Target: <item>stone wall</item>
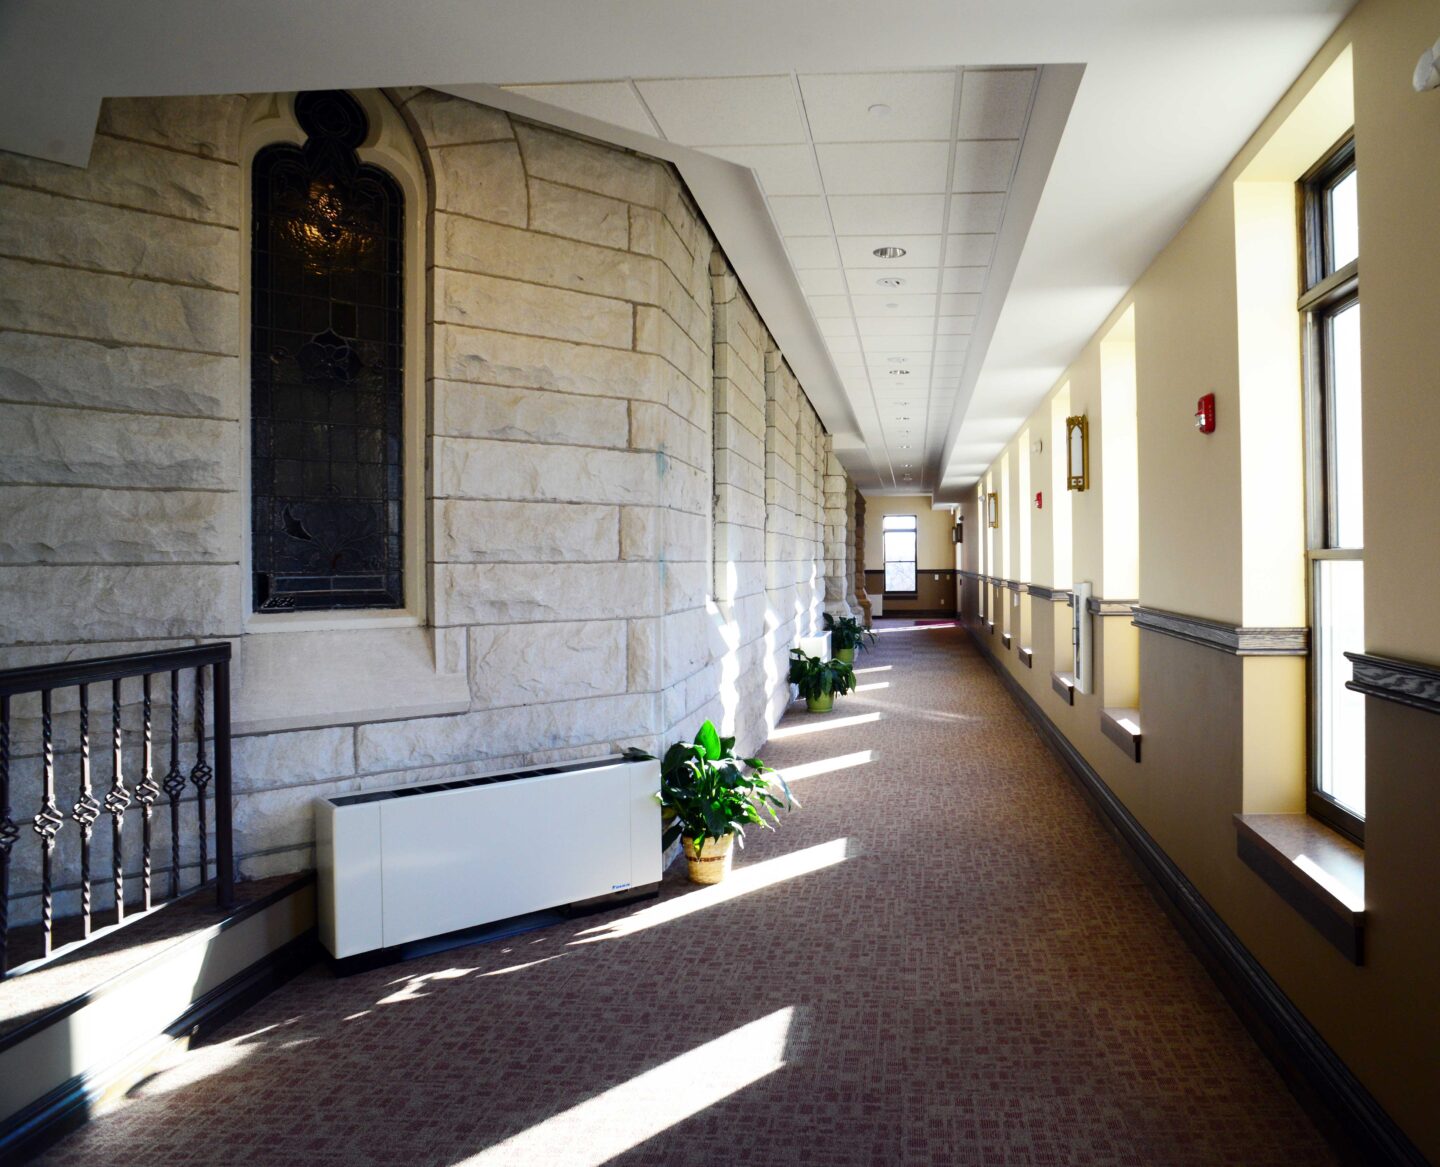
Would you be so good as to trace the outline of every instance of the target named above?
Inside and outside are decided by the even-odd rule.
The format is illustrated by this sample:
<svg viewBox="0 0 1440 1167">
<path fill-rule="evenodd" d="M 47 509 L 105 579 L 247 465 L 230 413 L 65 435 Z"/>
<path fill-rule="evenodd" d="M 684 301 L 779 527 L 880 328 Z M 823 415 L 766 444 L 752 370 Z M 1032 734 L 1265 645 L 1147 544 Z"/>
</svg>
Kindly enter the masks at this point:
<svg viewBox="0 0 1440 1167">
<path fill-rule="evenodd" d="M 0 668 L 228 638 L 236 644 L 235 753 L 237 852 L 249 877 L 311 865 L 313 797 L 516 764 L 589 756 L 633 744 L 654 750 L 711 715 L 748 747 L 761 743 L 788 700 L 784 658 L 796 635 L 813 630 L 843 541 L 830 499 L 842 489 L 823 427 L 674 172 L 659 162 L 422 89 L 390 94 L 419 153 L 432 202 L 427 215 L 424 339 L 426 444 L 424 616 L 410 622 L 328 617 L 275 637 L 245 611 L 242 283 L 245 97 L 107 101 L 90 167 L 79 170 L 0 153 Z M 17 708 L 16 816 L 30 816 L 37 773 L 31 709 Z M 74 704 L 60 704 L 61 802 L 74 798 Z M 33 890 L 37 851 L 28 830 L 17 845 L 16 890 Z M 96 870 L 108 869 L 107 830 L 97 831 Z M 136 730 L 137 687 L 126 690 L 128 736 Z"/>
</svg>

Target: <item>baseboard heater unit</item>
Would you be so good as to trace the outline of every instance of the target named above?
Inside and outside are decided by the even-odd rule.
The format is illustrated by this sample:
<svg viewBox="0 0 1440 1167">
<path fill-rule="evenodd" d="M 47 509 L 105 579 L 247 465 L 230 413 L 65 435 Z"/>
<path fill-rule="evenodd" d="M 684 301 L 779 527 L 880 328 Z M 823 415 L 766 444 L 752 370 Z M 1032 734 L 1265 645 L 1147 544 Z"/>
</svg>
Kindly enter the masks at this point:
<svg viewBox="0 0 1440 1167">
<path fill-rule="evenodd" d="M 319 936 L 336 961 L 384 953 L 403 955 L 407 945 L 659 883 L 662 873 L 658 761 L 617 757 L 514 772 L 480 774 L 450 781 L 400 787 L 316 800 Z"/>
</svg>

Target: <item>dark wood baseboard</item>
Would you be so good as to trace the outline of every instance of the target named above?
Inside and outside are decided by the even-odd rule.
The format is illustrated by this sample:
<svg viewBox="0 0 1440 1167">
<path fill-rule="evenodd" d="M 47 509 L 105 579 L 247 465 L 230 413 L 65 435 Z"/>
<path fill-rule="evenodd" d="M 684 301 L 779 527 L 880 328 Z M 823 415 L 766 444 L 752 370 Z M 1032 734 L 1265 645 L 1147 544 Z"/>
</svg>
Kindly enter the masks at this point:
<svg viewBox="0 0 1440 1167">
<path fill-rule="evenodd" d="M 967 627 L 976 646 L 1067 769 L 1161 904 L 1310 1116 L 1355 1167 L 1429 1167 L 1427 1159 L 1362 1084 L 1173 861 L 988 648 L 984 639 Z"/>
<path fill-rule="evenodd" d="M 77 1075 L 15 1114 L 0 1126 L 0 1163 L 19 1163 L 35 1156 L 90 1120 L 95 1104 L 137 1071 L 133 1056 L 119 1063 Z M 312 927 L 198 999 L 160 1035 L 160 1041 L 192 1041 L 204 1038 L 320 959 L 321 952 L 316 931 Z M 157 1056 L 152 1049 L 149 1061 Z"/>
</svg>

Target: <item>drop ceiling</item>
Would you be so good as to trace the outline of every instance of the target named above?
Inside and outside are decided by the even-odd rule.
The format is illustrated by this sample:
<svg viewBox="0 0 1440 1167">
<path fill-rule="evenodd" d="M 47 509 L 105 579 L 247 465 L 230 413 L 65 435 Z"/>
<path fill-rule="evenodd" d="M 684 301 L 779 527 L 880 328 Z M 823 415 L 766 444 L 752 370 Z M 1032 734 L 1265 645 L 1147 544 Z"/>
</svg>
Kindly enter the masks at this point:
<svg viewBox="0 0 1440 1167">
<path fill-rule="evenodd" d="M 864 440 L 862 448 L 843 455 L 853 475 L 865 489 L 929 489 L 943 451 L 978 317 L 990 288 L 991 263 L 1037 87 L 1036 67 L 690 78 L 628 78 L 574 84 L 506 85 L 507 91 L 698 150 L 751 170 Z"/>
<path fill-rule="evenodd" d="M 495 0 L 480 7 L 443 0 L 341 0 L 322 6 L 263 0 L 221 7 L 180 0 L 8 0 L 0 9 L 0 148 L 76 164 L 86 159 L 101 97 L 427 84 L 667 158 L 679 168 L 832 434 L 846 468 L 870 490 L 920 490 L 951 499 L 986 468 L 1342 18 L 1353 0 L 1029 0 L 1004 6 L 989 0 L 843 0 L 820 9 L 798 0 L 730 0 L 724 5 L 675 5 L 656 0 Z M 904 248 L 895 260 L 875 257 L 879 247 Z"/>
</svg>

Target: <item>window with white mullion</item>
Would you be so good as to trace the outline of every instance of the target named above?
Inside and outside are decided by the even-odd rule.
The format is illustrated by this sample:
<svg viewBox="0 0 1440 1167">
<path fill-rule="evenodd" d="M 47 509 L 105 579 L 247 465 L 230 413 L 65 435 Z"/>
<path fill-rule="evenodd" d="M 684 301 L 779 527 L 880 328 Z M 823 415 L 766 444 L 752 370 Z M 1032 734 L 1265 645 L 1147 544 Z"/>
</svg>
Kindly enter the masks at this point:
<svg viewBox="0 0 1440 1167">
<path fill-rule="evenodd" d="M 916 592 L 918 527 L 918 518 L 914 515 L 889 515 L 882 518 L 882 546 L 884 559 L 885 589 L 886 593 L 912 593 Z"/>
<path fill-rule="evenodd" d="M 1303 291 L 1298 306 L 1305 318 L 1306 354 L 1309 602 L 1311 639 L 1310 782 L 1308 805 L 1312 814 L 1363 842 L 1365 807 L 1365 698 L 1345 687 L 1353 672 L 1345 652 L 1364 652 L 1364 569 L 1359 268 L 1357 183 L 1353 139 L 1335 148 L 1301 181 L 1304 235 L 1302 242 Z"/>
</svg>

